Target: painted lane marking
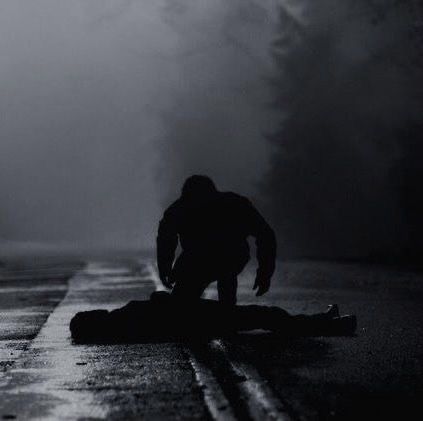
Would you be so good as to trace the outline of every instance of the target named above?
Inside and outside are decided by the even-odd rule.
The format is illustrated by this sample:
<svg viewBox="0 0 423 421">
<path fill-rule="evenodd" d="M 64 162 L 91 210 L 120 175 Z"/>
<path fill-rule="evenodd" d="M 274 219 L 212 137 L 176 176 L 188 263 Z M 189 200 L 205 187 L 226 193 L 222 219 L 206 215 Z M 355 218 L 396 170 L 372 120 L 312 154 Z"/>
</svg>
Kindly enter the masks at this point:
<svg viewBox="0 0 423 421">
<path fill-rule="evenodd" d="M 204 401 L 207 408 L 212 419 L 216 421 L 231 421 L 236 419 L 230 404 L 224 393 L 209 367 L 199 359 L 195 357 L 194 353 L 187 347 L 186 352 L 197 382 L 202 392 Z M 150 276 L 154 283 L 157 292 L 166 290 L 159 279 L 155 265 L 152 262 L 149 267 L 150 271 Z"/>
<path fill-rule="evenodd" d="M 238 393 L 238 397 L 243 403 L 248 413 L 249 417 L 254 420 L 267 420 L 290 421 L 292 420 L 282 402 L 276 396 L 266 381 L 252 365 L 243 362 L 233 360 L 230 356 L 227 348 L 223 341 L 219 339 L 215 339 L 208 342 L 208 347 L 215 355 L 224 360 L 232 372 L 240 381 L 236 382 L 235 387 Z M 207 402 L 205 395 L 205 400 L 210 412 L 214 419 L 228 419 L 226 418 L 219 418 L 219 411 L 215 411 L 218 406 L 220 394 L 225 395 L 219 385 L 219 391 L 217 395 L 211 398 L 211 402 Z M 155 284 L 157 291 L 161 291 L 166 290 L 159 279 L 153 262 L 150 266 L 151 276 Z M 210 369 L 202 363 L 201 369 L 205 369 L 208 373 L 202 381 L 206 383 L 211 382 L 218 384 Z M 190 350 L 189 352 L 194 372 L 197 373 L 195 365 L 198 361 Z M 206 298 L 210 298 L 213 293 L 208 290 L 206 293 Z"/>
<path fill-rule="evenodd" d="M 240 398 L 246 407 L 250 417 L 254 420 L 268 420 L 291 421 L 291 417 L 288 414 L 286 409 L 281 401 L 277 398 L 265 379 L 261 376 L 255 368 L 249 364 L 241 361 L 232 359 L 229 354 L 227 348 L 221 339 L 215 339 L 210 341 L 209 345 L 213 352 L 220 358 L 225 359 L 231 370 L 240 381 L 236 382 L 236 386 Z"/>
</svg>

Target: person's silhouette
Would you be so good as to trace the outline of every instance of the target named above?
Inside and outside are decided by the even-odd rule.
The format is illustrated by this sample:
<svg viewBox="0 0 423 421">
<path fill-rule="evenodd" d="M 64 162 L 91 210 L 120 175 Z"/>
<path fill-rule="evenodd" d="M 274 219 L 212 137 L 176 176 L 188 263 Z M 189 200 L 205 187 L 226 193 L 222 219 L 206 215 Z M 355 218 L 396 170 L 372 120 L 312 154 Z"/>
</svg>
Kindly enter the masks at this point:
<svg viewBox="0 0 423 421">
<path fill-rule="evenodd" d="M 166 210 L 159 224 L 157 240 L 157 260 L 160 279 L 167 288 L 173 288 L 172 294 L 175 298 L 187 301 L 199 299 L 204 291 L 211 282 L 217 281 L 219 302 L 229 305 L 236 305 L 237 276 L 244 268 L 250 258 L 249 248 L 247 237 L 252 236 L 256 239 L 258 268 L 253 289 L 257 289 L 257 297 L 268 291 L 275 267 L 276 247 L 276 239 L 272 229 L 248 199 L 231 192 L 219 192 L 209 177 L 194 174 L 186 180 L 183 186 L 181 197 Z M 174 263 L 178 240 L 183 251 Z"/>
</svg>

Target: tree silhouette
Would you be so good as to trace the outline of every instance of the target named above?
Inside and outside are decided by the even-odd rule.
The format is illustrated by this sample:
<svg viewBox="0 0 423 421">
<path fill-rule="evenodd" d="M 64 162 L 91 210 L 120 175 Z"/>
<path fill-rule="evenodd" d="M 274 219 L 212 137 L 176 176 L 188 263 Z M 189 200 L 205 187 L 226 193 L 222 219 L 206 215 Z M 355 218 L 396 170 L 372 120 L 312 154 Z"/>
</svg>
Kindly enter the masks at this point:
<svg viewBox="0 0 423 421">
<path fill-rule="evenodd" d="M 350 1 L 335 7 L 333 1 L 309 6 L 321 17 L 303 22 L 281 7 L 279 32 L 272 46 L 276 75 L 268 81 L 274 93 L 273 107 L 280 113 L 280 126 L 266 137 L 274 151 L 265 185 L 275 226 L 282 241 L 282 251 L 296 255 L 310 255 L 322 257 L 359 257 L 402 256 L 416 248 L 423 231 L 419 216 L 423 207 L 415 196 L 415 185 L 423 180 L 419 164 L 423 158 L 422 127 L 419 123 L 419 107 L 423 107 L 423 93 L 416 84 L 408 87 L 408 75 L 413 82 L 421 80 L 423 51 L 421 45 L 421 5 L 413 0 L 394 0 L 386 2 L 364 0 L 358 3 Z M 406 108 L 413 105 L 415 116 L 408 118 Z M 328 8 L 317 13 L 317 8 L 325 4 Z M 336 14 L 325 20 L 325 13 Z M 415 230 L 413 236 L 403 231 Z"/>
</svg>

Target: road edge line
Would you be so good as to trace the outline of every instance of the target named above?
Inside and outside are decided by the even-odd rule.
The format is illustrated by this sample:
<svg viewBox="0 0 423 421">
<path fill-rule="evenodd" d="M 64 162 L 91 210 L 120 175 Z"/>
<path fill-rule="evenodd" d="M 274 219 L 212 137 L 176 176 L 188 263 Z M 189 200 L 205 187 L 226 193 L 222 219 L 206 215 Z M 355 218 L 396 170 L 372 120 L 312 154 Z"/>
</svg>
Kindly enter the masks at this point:
<svg viewBox="0 0 423 421">
<path fill-rule="evenodd" d="M 259 373 L 257 369 L 246 363 L 237 360 L 233 360 L 230 356 L 227 347 L 221 339 L 213 339 L 209 344 L 210 348 L 223 359 L 225 359 L 231 370 L 240 380 L 236 385 L 240 398 L 244 403 L 248 412 L 252 419 L 257 420 L 263 420 L 294 421 L 282 401 L 276 395 L 267 382 Z"/>
<path fill-rule="evenodd" d="M 232 421 L 237 419 L 234 414 L 230 403 L 212 372 L 210 368 L 209 368 L 195 356 L 193 352 L 187 347 L 185 351 L 190 365 L 193 371 L 195 379 L 202 394 L 203 400 L 211 418 L 216 421 Z M 158 278 L 157 270 L 154 264 L 150 262 L 148 265 L 151 277 L 157 291 L 161 291 L 166 290 Z"/>
</svg>

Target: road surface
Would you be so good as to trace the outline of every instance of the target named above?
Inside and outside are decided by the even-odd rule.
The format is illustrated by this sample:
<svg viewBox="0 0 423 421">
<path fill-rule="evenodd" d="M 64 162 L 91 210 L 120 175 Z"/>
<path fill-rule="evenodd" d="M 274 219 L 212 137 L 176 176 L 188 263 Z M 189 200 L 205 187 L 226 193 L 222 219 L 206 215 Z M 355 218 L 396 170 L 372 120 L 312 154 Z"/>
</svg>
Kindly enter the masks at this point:
<svg viewBox="0 0 423 421">
<path fill-rule="evenodd" d="M 259 300 L 252 295 L 253 267 L 247 269 L 240 279 L 239 302 L 279 305 L 294 313 L 322 311 L 330 303 L 337 302 L 344 313 L 357 313 L 359 321 L 358 336 L 350 338 L 282 338 L 259 332 L 240 335 L 230 340 L 216 340 L 201 344 L 163 343 L 120 345 L 73 345 L 69 337 L 68 323 L 74 313 L 86 309 L 119 307 L 132 299 L 144 299 L 159 286 L 151 260 L 129 258 L 117 260 L 90 260 L 86 262 L 56 262 L 43 265 L 25 264 L 0 270 L 0 417 L 7 419 L 273 419 L 298 420 L 335 419 L 410 418 L 413 410 L 422 413 L 419 402 L 423 396 L 423 311 L 421 307 L 423 291 L 421 274 L 385 267 L 317 262 L 288 262 L 280 264 L 270 293 Z M 213 288 L 206 293 L 211 297 L 216 296 Z"/>
</svg>

